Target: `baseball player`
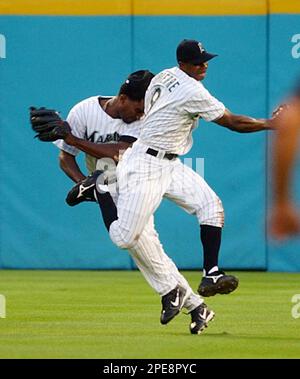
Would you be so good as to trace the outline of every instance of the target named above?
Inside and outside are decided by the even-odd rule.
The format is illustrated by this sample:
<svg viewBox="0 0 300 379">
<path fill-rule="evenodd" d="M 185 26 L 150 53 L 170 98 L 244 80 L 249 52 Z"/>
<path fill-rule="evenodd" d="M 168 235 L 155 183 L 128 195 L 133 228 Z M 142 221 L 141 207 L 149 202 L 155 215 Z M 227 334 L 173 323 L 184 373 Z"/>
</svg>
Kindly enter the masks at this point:
<svg viewBox="0 0 300 379">
<path fill-rule="evenodd" d="M 120 150 L 125 150 L 129 145 L 135 141 L 140 132 L 141 123 L 138 121 L 144 113 L 144 95 L 147 87 L 154 75 L 147 70 L 140 70 L 130 75 L 123 84 L 120 89 L 118 96 L 111 97 L 105 96 L 94 96 L 82 101 L 74 106 L 69 113 L 67 120 L 72 129 L 72 134 L 68 134 L 66 142 L 62 139 L 54 142 L 61 150 L 59 157 L 61 169 L 74 181 L 79 182 L 86 177 L 80 170 L 75 158 L 81 149 L 86 152 L 86 165 L 89 172 L 95 171 L 96 167 L 97 158 L 108 157 L 113 158 L 118 156 Z"/>
<path fill-rule="evenodd" d="M 271 215 L 269 223 L 271 235 L 276 239 L 281 240 L 300 233 L 300 213 L 293 201 L 290 192 L 290 184 L 293 166 L 296 159 L 297 151 L 299 147 L 300 131 L 300 81 L 295 92 L 283 107 L 280 106 L 275 118 L 271 121 L 276 129 L 273 144 L 273 172 L 273 189 L 274 195 L 273 204 L 271 210 Z"/>
<path fill-rule="evenodd" d="M 118 96 L 112 98 L 102 97 L 92 97 L 81 102 L 73 107 L 69 114 L 66 123 L 59 119 L 55 111 L 40 109 L 42 110 L 31 109 L 31 122 L 34 130 L 38 132 L 38 138 L 44 142 L 63 138 L 55 143 L 61 149 L 60 156 L 60 163 L 63 170 L 73 181 L 80 183 L 76 187 L 80 192 L 73 198 L 74 191 L 71 191 L 67 198 L 68 205 L 74 205 L 84 200 L 95 201 L 94 192 L 89 183 L 95 177 L 91 175 L 84 180 L 85 186 L 80 185 L 84 176 L 77 165 L 75 157 L 79 150 L 84 151 L 89 154 L 87 158 L 87 164 L 90 172 L 95 170 L 95 158 L 109 157 L 114 158 L 118 155 L 119 150 L 125 150 L 135 140 L 140 128 L 141 122 L 134 121 L 141 117 L 143 110 L 143 100 L 146 88 L 153 76 L 150 72 L 140 71 L 129 76 L 121 88 Z M 193 292 L 186 280 L 179 272 L 173 261 L 165 254 L 154 227 L 153 217 L 151 216 L 137 242 L 128 250 L 138 267 L 154 290 L 162 296 L 162 304 L 166 303 L 166 298 L 170 297 L 170 287 L 173 301 L 164 306 L 161 315 L 161 323 L 166 324 L 179 313 L 180 309 L 184 306 L 191 315 L 192 321 L 190 325 L 190 333 L 199 335 L 214 316 L 214 312 L 208 309 L 201 298 Z M 55 129 L 51 129 L 50 124 L 55 124 Z"/>
<path fill-rule="evenodd" d="M 188 152 L 192 146 L 192 133 L 195 129 L 199 118 L 216 123 L 233 131 L 247 133 L 267 130 L 271 128 L 267 120 L 232 114 L 224 105 L 210 94 L 200 82 L 205 78 L 209 61 L 217 55 L 208 53 L 200 42 L 193 40 L 182 40 L 177 49 L 177 58 L 179 66 L 164 70 L 154 77 L 146 93 L 145 102 L 145 114 L 141 135 L 131 148 L 126 150 L 117 168 L 117 176 L 119 188 L 119 196 L 116 208 L 106 187 L 97 182 L 97 171 L 87 184 L 94 183 L 94 187 L 89 188 L 90 192 L 96 188 L 96 195 L 112 241 L 121 248 L 130 248 L 135 245 L 143 233 L 149 219 L 158 207 L 163 197 L 170 199 L 189 213 L 196 216 L 200 225 L 200 232 L 204 253 L 204 274 L 198 289 L 199 293 L 208 296 L 218 293 L 229 293 L 237 287 L 239 281 L 234 276 L 230 276 L 219 270 L 217 262 L 221 241 L 221 233 L 224 222 L 224 213 L 222 204 L 219 198 L 203 179 L 196 172 L 182 164 L 178 157 Z M 176 291 L 172 290 L 173 283 L 165 283 L 166 289 L 169 284 L 170 292 L 163 297 L 163 310 L 171 308 L 175 300 Z M 150 255 L 148 271 L 154 270 L 155 263 Z M 80 195 L 78 186 L 74 188 L 73 198 Z M 179 294 L 179 303 L 184 302 L 184 292 Z"/>
</svg>

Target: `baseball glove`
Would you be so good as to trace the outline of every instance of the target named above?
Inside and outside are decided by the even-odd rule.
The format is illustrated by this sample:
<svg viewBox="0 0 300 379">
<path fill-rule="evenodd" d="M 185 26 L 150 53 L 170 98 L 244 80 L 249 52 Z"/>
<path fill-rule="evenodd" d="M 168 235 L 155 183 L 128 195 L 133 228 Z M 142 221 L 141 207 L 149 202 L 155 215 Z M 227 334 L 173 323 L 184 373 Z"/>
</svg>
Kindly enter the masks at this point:
<svg viewBox="0 0 300 379">
<path fill-rule="evenodd" d="M 30 107 L 30 121 L 32 129 L 36 133 L 35 137 L 44 142 L 50 142 L 55 141 L 59 139 L 65 139 L 67 135 L 71 133 L 71 129 L 69 125 L 66 121 L 62 120 L 57 111 L 51 109 Z"/>
</svg>

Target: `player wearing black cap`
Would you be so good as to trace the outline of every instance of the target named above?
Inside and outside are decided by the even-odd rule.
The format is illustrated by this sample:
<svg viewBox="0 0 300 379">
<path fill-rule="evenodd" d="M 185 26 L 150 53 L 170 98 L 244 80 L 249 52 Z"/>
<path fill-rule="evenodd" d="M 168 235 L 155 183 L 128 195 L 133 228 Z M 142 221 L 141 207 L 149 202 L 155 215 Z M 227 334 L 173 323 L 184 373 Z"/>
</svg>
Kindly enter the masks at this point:
<svg viewBox="0 0 300 379">
<path fill-rule="evenodd" d="M 216 54 L 209 54 L 197 40 L 183 40 L 177 48 L 178 67 L 163 70 L 152 79 L 145 96 L 145 116 L 139 138 L 124 154 L 118 166 L 117 175 L 119 186 L 118 205 L 117 209 L 107 187 L 99 184 L 96 172 L 87 184 L 83 180 L 82 185 L 88 185 L 90 191 L 97 199 L 107 228 L 113 242 L 121 248 L 132 249 L 139 243 L 143 243 L 143 238 L 149 235 L 147 228 L 163 197 L 170 199 L 198 219 L 204 254 L 204 275 L 198 289 L 199 294 L 203 296 L 212 296 L 218 293 L 229 293 L 237 289 L 238 279 L 219 270 L 218 257 L 221 241 L 221 233 L 224 221 L 223 205 L 217 195 L 199 175 L 180 161 L 177 156 L 187 153 L 192 147 L 192 133 L 195 129 L 200 118 L 211 121 L 237 132 L 245 133 L 266 130 L 270 128 L 267 120 L 262 120 L 232 114 L 224 105 L 210 94 L 200 82 L 206 75 L 207 61 L 213 58 Z M 187 308 L 191 316 L 190 330 L 192 334 L 201 333 L 215 314 L 208 309 L 201 298 L 196 299 L 188 283 L 178 272 L 174 264 L 159 247 L 158 236 L 152 233 L 147 240 L 147 249 L 141 249 L 136 256 L 136 261 L 141 261 L 145 263 L 141 270 L 148 281 L 153 287 L 153 277 L 157 285 L 156 289 L 162 298 L 161 324 L 165 324 L 171 321 L 183 307 Z"/>
<path fill-rule="evenodd" d="M 192 133 L 195 129 L 200 118 L 210 121 L 236 132 L 249 133 L 271 129 L 267 120 L 232 114 L 224 105 L 210 94 L 201 82 L 205 77 L 209 61 L 217 55 L 208 53 L 199 41 L 184 39 L 178 46 L 176 52 L 178 66 L 161 71 L 151 82 L 145 97 L 145 117 L 140 137 L 130 150 L 126 152 L 118 171 L 118 181 L 129 174 L 135 185 L 133 189 L 121 185 L 118 201 L 118 214 L 108 227 L 111 238 L 115 244 L 121 247 L 130 246 L 141 233 L 149 216 L 159 205 L 163 197 L 174 201 L 189 213 L 197 216 L 200 227 L 200 234 L 204 255 L 204 274 L 198 289 L 199 294 L 203 296 L 212 296 L 218 293 L 230 293 L 238 287 L 238 279 L 221 271 L 218 266 L 218 256 L 221 243 L 221 234 L 224 221 L 224 213 L 222 203 L 215 193 L 197 173 L 183 165 L 176 157 L 187 153 L 192 146 Z M 156 195 L 150 195 L 155 187 L 157 191 Z M 147 212 L 138 212 L 145 208 Z M 170 291 L 173 284 L 169 283 Z M 101 205 L 101 194 L 99 202 Z"/>
<path fill-rule="evenodd" d="M 107 157 L 118 158 L 119 150 L 126 150 L 140 133 L 142 125 L 141 121 L 131 122 L 140 118 L 144 105 L 143 101 L 146 90 L 153 76 L 149 71 L 141 70 L 130 75 L 122 85 L 117 96 L 108 98 L 102 96 L 89 98 L 78 104 L 70 111 L 67 120 L 71 127 L 71 133 L 67 130 L 67 134 L 61 137 L 62 139 L 55 144 L 61 149 L 60 156 L 61 166 L 65 173 L 77 183 L 69 193 L 66 200 L 69 205 L 73 206 L 83 201 L 96 201 L 94 179 L 100 171 L 96 169 L 95 173 L 85 178 L 78 166 L 75 158 L 80 149 L 88 154 L 87 165 L 90 172 L 95 170 L 96 165 L 96 158 L 105 158 L 97 162 L 97 167 L 103 163 L 107 166 Z M 164 311 L 161 316 L 161 323 L 166 324 L 179 313 L 180 309 L 184 306 L 191 315 L 192 320 L 190 330 L 192 334 L 201 333 L 214 315 L 214 311 L 209 311 L 204 307 L 203 300 L 193 292 L 186 280 L 181 274 L 174 263 L 165 253 L 155 230 L 153 216 L 151 216 L 141 235 L 134 245 L 129 247 L 129 252 L 138 267 L 150 285 L 159 295 L 163 296 Z M 62 121 L 56 112 L 44 109 L 37 110 L 33 109 L 31 113 L 31 123 L 41 141 L 49 141 L 51 137 L 56 138 L 57 134 L 49 136 L 49 128 L 56 125 L 60 129 Z M 115 209 L 110 207 L 111 201 L 110 196 L 105 203 L 101 203 L 102 209 L 106 209 L 106 217 L 104 221 L 107 227 L 115 216 Z M 174 299 L 173 304 L 169 304 L 170 296 L 164 297 L 170 285 L 175 287 L 178 282 L 181 286 L 173 291 L 170 298 Z M 149 270 L 149 265 L 152 266 L 150 258 L 155 262 L 156 270 Z M 49 123 L 49 116 L 54 112 L 54 121 Z M 115 165 L 108 170 L 112 176 Z M 118 199 L 117 194 L 114 190 L 114 200 Z M 132 184 L 130 180 L 127 184 Z"/>
</svg>

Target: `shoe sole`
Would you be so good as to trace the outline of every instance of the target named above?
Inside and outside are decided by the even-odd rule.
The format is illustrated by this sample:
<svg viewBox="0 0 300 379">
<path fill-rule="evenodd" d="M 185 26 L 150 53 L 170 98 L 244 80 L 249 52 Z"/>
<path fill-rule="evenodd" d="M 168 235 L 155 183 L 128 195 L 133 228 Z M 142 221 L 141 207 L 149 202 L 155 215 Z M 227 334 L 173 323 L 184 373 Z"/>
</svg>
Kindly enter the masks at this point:
<svg viewBox="0 0 300 379">
<path fill-rule="evenodd" d="M 190 330 L 191 334 L 193 334 L 200 335 L 208 326 L 208 324 L 209 322 L 214 320 L 215 314 L 213 311 L 210 311 L 209 315 L 207 317 L 205 322 L 201 328 L 196 332 L 192 332 L 191 328 Z"/>
<path fill-rule="evenodd" d="M 238 286 L 239 282 L 237 278 L 229 278 L 231 279 L 226 278 L 222 282 L 222 277 L 217 284 L 209 287 L 203 288 L 199 287 L 198 289 L 198 293 L 202 296 L 204 297 L 208 297 L 213 296 L 217 294 L 228 294 L 234 291 Z"/>
</svg>

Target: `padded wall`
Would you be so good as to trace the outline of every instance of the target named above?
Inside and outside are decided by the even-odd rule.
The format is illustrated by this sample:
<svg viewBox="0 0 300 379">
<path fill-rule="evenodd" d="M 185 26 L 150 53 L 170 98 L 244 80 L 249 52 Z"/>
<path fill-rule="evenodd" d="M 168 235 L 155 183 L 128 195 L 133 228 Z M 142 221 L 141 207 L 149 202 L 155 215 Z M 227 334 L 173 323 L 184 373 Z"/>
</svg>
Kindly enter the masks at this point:
<svg viewBox="0 0 300 379">
<path fill-rule="evenodd" d="M 267 9 L 267 1 L 249 0 L 242 3 L 232 0 L 217 1 L 191 0 L 191 6 L 180 0 L 174 0 L 172 8 L 164 1 L 76 0 L 68 7 L 68 0 L 43 2 L 43 8 L 35 7 L 35 0 L 3 0 L 0 5 L 0 33 L 6 39 L 5 58 L 0 58 L 0 89 L 1 157 L 0 161 L 1 193 L 0 268 L 129 269 L 135 267 L 127 253 L 114 247 L 108 237 L 95 204 L 83 204 L 73 209 L 65 205 L 64 198 L 71 183 L 58 168 L 56 147 L 33 140 L 28 121 L 28 106 L 43 105 L 59 109 L 64 117 L 75 103 L 89 96 L 115 94 L 126 75 L 135 69 L 148 68 L 155 72 L 175 65 L 175 47 L 182 38 L 200 39 L 209 50 L 220 55 L 210 63 L 205 86 L 233 112 L 252 115 L 256 117 L 266 117 L 274 106 L 289 90 L 299 68 L 299 59 L 292 57 L 292 36 L 299 33 L 300 17 L 296 2 L 270 1 Z M 230 132 L 211 123 L 202 122 L 194 135 L 194 148 L 185 158 L 191 158 L 195 169 L 197 158 L 205 158 L 205 178 L 224 203 L 226 218 L 220 262 L 223 268 L 285 270 L 300 271 L 300 248 L 299 239 L 278 247 L 266 238 L 264 225 L 269 197 L 267 182 L 267 133 L 244 135 Z M 174 259 L 180 268 L 199 268 L 202 264 L 202 256 L 196 219 L 165 200 L 155 216 L 157 228 L 167 253 Z"/>
</svg>

